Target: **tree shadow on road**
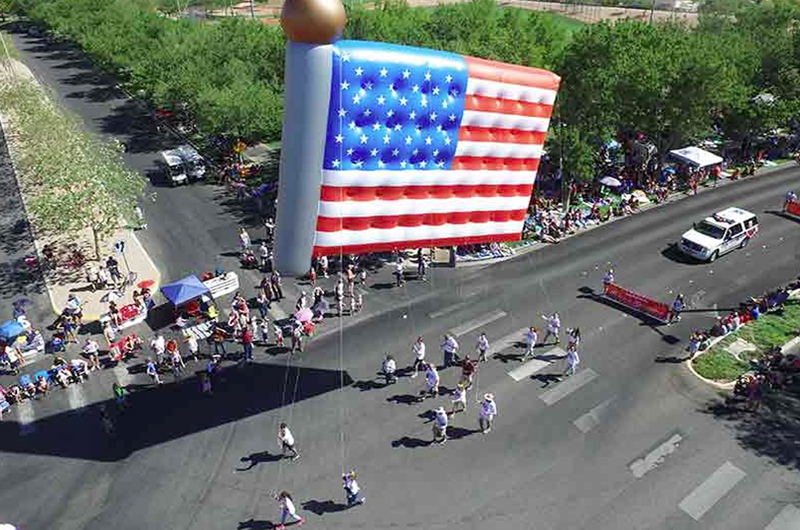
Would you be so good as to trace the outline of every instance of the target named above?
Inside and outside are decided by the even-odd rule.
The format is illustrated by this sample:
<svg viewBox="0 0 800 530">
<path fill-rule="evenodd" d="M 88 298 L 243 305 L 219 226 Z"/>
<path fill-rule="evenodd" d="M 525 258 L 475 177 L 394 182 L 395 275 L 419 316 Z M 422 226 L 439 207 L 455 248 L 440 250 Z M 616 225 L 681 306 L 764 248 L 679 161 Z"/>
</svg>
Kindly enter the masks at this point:
<svg viewBox="0 0 800 530">
<path fill-rule="evenodd" d="M 700 411 L 723 421 L 732 431 L 738 443 L 745 449 L 753 452 L 759 456 L 771 459 L 774 463 L 800 472 L 800 451 L 798 451 L 798 440 L 800 440 L 800 398 L 796 392 L 778 391 L 766 396 L 759 411 L 751 412 L 744 410 L 744 405 L 723 397 L 717 398 Z"/>
</svg>

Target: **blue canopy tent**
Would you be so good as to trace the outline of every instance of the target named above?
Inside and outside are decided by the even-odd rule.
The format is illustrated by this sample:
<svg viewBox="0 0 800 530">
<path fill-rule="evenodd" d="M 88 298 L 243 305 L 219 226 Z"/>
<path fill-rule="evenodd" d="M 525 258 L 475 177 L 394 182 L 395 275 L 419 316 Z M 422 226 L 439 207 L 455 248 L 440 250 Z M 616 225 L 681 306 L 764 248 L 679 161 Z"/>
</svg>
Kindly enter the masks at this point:
<svg viewBox="0 0 800 530">
<path fill-rule="evenodd" d="M 160 290 L 165 297 L 176 306 L 178 306 L 197 298 L 203 295 L 210 294 L 209 290 L 194 274 L 173 283 L 162 286 Z"/>
<path fill-rule="evenodd" d="M 0 327 L 0 339 L 10 340 L 20 335 L 24 332 L 24 328 L 18 321 L 14 320 L 10 320 L 3 323 Z"/>
</svg>

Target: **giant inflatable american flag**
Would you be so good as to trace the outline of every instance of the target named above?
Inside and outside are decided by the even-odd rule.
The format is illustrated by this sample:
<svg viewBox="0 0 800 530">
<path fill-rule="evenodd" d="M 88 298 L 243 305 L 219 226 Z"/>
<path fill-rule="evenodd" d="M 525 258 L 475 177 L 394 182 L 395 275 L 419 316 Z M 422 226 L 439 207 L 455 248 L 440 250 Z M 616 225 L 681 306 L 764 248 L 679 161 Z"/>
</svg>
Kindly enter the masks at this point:
<svg viewBox="0 0 800 530">
<path fill-rule="evenodd" d="M 385 250 L 519 240 L 560 78 L 551 72 L 424 49 L 378 43 L 344 40 L 333 44 L 331 85 L 313 255 L 372 252 Z"/>
</svg>

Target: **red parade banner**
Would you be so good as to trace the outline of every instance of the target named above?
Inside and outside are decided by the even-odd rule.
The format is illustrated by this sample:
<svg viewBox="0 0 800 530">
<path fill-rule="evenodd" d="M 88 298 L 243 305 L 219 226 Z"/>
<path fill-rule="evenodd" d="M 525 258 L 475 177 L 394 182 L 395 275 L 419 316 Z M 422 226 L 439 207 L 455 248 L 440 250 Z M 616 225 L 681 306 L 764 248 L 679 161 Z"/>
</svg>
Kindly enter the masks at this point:
<svg viewBox="0 0 800 530">
<path fill-rule="evenodd" d="M 786 213 L 797 216 L 800 216 L 800 203 L 796 202 L 788 202 L 786 205 L 786 210 L 785 208 Z"/>
<path fill-rule="evenodd" d="M 653 318 L 662 322 L 667 322 L 670 310 L 668 305 L 648 298 L 625 289 L 613 283 L 606 283 L 604 290 L 604 296 L 609 299 L 626 307 L 645 314 Z"/>
</svg>

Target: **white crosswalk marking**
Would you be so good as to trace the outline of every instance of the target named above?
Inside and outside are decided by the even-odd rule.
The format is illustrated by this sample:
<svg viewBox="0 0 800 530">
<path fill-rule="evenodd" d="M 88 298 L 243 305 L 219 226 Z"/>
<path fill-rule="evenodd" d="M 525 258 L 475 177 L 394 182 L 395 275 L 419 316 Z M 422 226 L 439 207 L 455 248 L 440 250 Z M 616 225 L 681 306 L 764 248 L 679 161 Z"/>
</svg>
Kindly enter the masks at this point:
<svg viewBox="0 0 800 530">
<path fill-rule="evenodd" d="M 529 377 L 539 371 L 550 365 L 550 362 L 537 359 L 528 362 L 509 372 L 509 376 L 513 379 L 518 382 Z"/>
<path fill-rule="evenodd" d="M 679 508 L 697 521 L 745 477 L 746 473 L 735 466 L 727 461 L 679 503 Z"/>
<path fill-rule="evenodd" d="M 585 414 L 578 418 L 573 423 L 584 435 L 600 424 L 604 417 L 607 413 L 609 405 L 614 401 L 613 397 L 604 401 Z"/>
<path fill-rule="evenodd" d="M 523 328 L 516 331 L 497 340 L 491 342 L 486 354 L 487 358 L 492 356 L 514 345 L 519 342 L 524 342 L 524 335 L 528 330 L 528 328 Z"/>
<path fill-rule="evenodd" d="M 673 453 L 679 446 L 683 438 L 681 434 L 675 433 L 668 439 L 656 447 L 644 457 L 638 459 L 631 463 L 629 467 L 631 471 L 636 478 L 642 478 L 645 474 L 654 469 L 663 462 L 665 457 Z"/>
<path fill-rule="evenodd" d="M 433 319 L 450 313 L 456 311 L 461 308 L 466 306 L 472 302 L 466 301 L 465 302 L 461 302 L 444 308 L 435 312 L 430 313 L 429 317 Z"/>
<path fill-rule="evenodd" d="M 793 505 L 786 505 L 770 523 L 764 530 L 796 530 L 800 529 L 800 509 L 799 509 Z"/>
<path fill-rule="evenodd" d="M 73 412 L 81 413 L 86 412 L 86 399 L 81 385 L 71 384 L 65 390 L 70 408 L 72 413 Z"/>
<path fill-rule="evenodd" d="M 469 321 L 449 331 L 451 334 L 457 337 L 464 335 L 480 327 L 484 326 L 501 318 L 505 317 L 508 314 L 501 310 L 497 310 Z"/>
<path fill-rule="evenodd" d="M 34 423 L 35 416 L 32 402 L 29 400 L 23 400 L 15 405 L 19 427 L 19 432 L 20 436 L 30 435 L 36 431 L 36 427 Z"/>
<path fill-rule="evenodd" d="M 599 375 L 590 368 L 579 370 L 578 372 L 559 384 L 554 388 L 540 395 L 540 398 L 549 406 L 554 404 L 585 385 L 596 378 Z"/>
</svg>

